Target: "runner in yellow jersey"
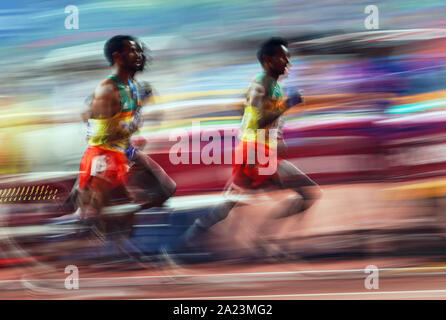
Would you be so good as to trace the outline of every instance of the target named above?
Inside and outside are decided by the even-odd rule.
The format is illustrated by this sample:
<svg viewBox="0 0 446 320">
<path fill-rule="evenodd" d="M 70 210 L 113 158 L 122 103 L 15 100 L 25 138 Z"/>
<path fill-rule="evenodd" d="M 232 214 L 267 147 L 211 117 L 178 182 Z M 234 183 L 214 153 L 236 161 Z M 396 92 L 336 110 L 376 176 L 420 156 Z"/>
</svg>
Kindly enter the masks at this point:
<svg viewBox="0 0 446 320">
<path fill-rule="evenodd" d="M 281 38 L 271 38 L 262 44 L 257 53 L 257 57 L 264 71 L 253 79 L 249 87 L 240 132 L 241 141 L 235 151 L 233 176 L 229 182 L 227 193 L 234 191 L 238 193 L 251 190 L 292 189 L 299 194 L 300 198 L 290 210 L 277 212 L 274 218 L 280 218 L 305 211 L 311 207 L 321 192 L 317 184 L 291 163 L 280 158 L 286 148 L 282 134 L 282 126 L 283 122 L 281 115 L 290 108 L 302 102 L 300 92 L 291 90 L 289 96 L 285 94 L 278 80 L 287 70 L 290 64 L 290 57 L 287 41 Z M 196 219 L 192 226 L 183 235 L 179 248 L 191 248 L 200 243 L 199 238 L 211 227 L 225 218 L 237 202 L 233 201 L 228 201 Z M 259 148 L 272 161 L 276 161 L 277 165 L 276 170 L 261 173 L 271 163 L 261 163 L 257 157 Z M 249 159 L 250 151 L 253 151 L 254 159 Z M 236 161 L 237 155 L 242 159 L 241 164 Z"/>
<path fill-rule="evenodd" d="M 134 77 L 137 72 L 143 70 L 146 59 L 140 43 L 134 37 L 119 35 L 108 40 L 104 48 L 104 54 L 114 69 L 114 73 L 101 83 L 95 91 L 89 109 L 85 115 L 88 120 L 88 147 L 82 159 L 80 167 L 79 186 L 82 214 L 90 207 L 99 218 L 103 208 L 108 204 L 111 190 L 122 189 L 125 193 L 129 184 L 136 186 L 145 191 L 146 200 L 140 197 L 141 192 L 128 195 L 136 201 L 145 203 L 141 206 L 146 208 L 160 205 L 175 192 L 176 185 L 158 164 L 147 156 L 132 147 L 130 143 L 131 136 L 138 130 L 142 123 L 141 107 L 143 98 Z M 150 195 L 147 190 L 153 191 Z"/>
</svg>

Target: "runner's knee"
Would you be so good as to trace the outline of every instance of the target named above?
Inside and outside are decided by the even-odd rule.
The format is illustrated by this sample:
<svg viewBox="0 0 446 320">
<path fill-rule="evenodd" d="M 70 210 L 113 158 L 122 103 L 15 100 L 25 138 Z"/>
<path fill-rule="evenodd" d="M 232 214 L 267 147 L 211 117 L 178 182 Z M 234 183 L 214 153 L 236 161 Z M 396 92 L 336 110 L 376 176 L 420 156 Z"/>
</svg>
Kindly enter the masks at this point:
<svg viewBox="0 0 446 320">
<path fill-rule="evenodd" d="M 175 182 L 169 178 L 171 181 L 164 185 L 160 185 L 159 189 L 158 190 L 154 196 L 153 202 L 159 205 L 165 202 L 166 201 L 175 194 L 177 187 Z"/>
<path fill-rule="evenodd" d="M 204 228 L 208 229 L 219 222 L 225 219 L 229 214 L 229 213 L 234 206 L 235 202 L 230 201 L 223 204 L 222 204 L 215 208 L 211 211 L 207 213 L 206 213 L 199 218 L 197 220 L 198 225 L 199 225 Z"/>
</svg>

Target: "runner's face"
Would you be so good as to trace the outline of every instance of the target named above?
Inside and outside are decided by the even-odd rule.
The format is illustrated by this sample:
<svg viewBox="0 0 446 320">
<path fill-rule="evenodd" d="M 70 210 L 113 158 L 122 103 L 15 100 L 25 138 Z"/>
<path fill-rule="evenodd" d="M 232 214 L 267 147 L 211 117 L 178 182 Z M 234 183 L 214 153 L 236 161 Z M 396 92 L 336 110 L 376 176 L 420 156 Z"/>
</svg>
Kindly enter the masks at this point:
<svg viewBox="0 0 446 320">
<path fill-rule="evenodd" d="M 123 65 L 132 71 L 136 72 L 142 70 L 144 66 L 145 60 L 143 56 L 143 51 L 140 45 L 134 41 L 126 41 L 123 49 L 120 55 L 122 59 L 121 61 Z"/>
<path fill-rule="evenodd" d="M 276 49 L 276 53 L 272 56 L 270 57 L 269 62 L 270 66 L 270 70 L 274 73 L 279 76 L 285 73 L 286 72 L 290 65 L 290 54 L 288 50 L 285 46 L 282 45 Z"/>
</svg>

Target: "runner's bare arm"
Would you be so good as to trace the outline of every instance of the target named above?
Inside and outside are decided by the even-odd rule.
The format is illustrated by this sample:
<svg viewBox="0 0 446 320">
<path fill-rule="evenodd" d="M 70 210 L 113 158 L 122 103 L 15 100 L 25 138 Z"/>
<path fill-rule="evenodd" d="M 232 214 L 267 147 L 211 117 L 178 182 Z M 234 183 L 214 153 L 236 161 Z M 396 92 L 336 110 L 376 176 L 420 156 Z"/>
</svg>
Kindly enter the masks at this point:
<svg viewBox="0 0 446 320">
<path fill-rule="evenodd" d="M 119 113 L 121 108 L 121 104 L 119 92 L 117 87 L 113 83 L 106 79 L 95 91 L 94 96 L 90 106 L 89 112 L 89 118 L 96 119 L 109 119 Z M 122 129 L 119 125 L 120 124 L 110 121 L 107 129 L 109 138 L 113 140 L 120 137 L 123 134 Z"/>
<path fill-rule="evenodd" d="M 271 123 L 281 116 L 283 112 L 277 111 L 270 111 L 266 114 L 263 109 L 263 105 L 266 93 L 266 89 L 264 84 L 260 83 L 253 83 L 250 88 L 249 93 L 249 98 L 250 96 L 249 103 L 250 105 L 257 108 L 259 112 L 260 116 L 258 123 L 259 128 L 262 128 Z"/>
<path fill-rule="evenodd" d="M 91 117 L 91 107 L 94 95 L 95 94 L 90 94 L 85 100 L 84 104 L 85 108 L 83 112 L 81 114 L 81 119 L 82 117 L 83 122 L 87 122 Z"/>
<path fill-rule="evenodd" d="M 90 118 L 99 119 L 106 119 L 112 117 L 120 111 L 120 99 L 118 90 L 116 86 L 109 82 L 105 81 L 96 89 L 94 95 L 90 108 Z"/>
</svg>

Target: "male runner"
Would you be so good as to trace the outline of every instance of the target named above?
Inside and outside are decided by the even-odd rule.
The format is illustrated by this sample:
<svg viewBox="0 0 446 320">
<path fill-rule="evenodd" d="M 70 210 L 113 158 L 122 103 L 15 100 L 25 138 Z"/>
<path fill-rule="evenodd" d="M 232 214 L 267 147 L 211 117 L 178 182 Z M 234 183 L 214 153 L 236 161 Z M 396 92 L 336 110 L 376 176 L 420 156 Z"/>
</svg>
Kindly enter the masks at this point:
<svg viewBox="0 0 446 320">
<path fill-rule="evenodd" d="M 81 161 L 79 180 L 79 189 L 81 216 L 88 210 L 92 210 L 101 223 L 103 208 L 108 204 L 112 191 L 119 190 L 123 193 L 130 193 L 130 197 L 137 203 L 142 203 L 142 209 L 160 205 L 173 195 L 176 189 L 176 184 L 155 161 L 130 145 L 131 135 L 138 130 L 142 123 L 141 109 L 143 100 L 151 95 L 151 89 L 147 86 L 138 92 L 138 85 L 134 79 L 136 73 L 143 70 L 146 60 L 142 47 L 135 38 L 125 35 L 119 35 L 107 40 L 104 49 L 105 56 L 115 71 L 98 86 L 94 93 L 89 109 L 84 115 L 88 120 L 88 147 Z"/>
<path fill-rule="evenodd" d="M 243 153 L 241 165 L 234 162 L 233 176 L 228 184 L 230 192 L 278 189 L 291 189 L 295 191 L 302 197 L 296 202 L 291 211 L 277 213 L 273 218 L 280 218 L 305 211 L 311 207 L 321 192 L 317 184 L 308 177 L 291 163 L 279 158 L 278 154 L 283 154 L 286 148 L 282 134 L 282 122 L 281 115 L 292 107 L 302 102 L 302 98 L 298 92 L 293 92 L 286 97 L 282 88 L 278 81 L 280 76 L 284 75 L 290 64 L 290 57 L 287 41 L 281 38 L 271 38 L 262 44 L 257 53 L 257 57 L 264 71 L 253 79 L 248 90 L 241 130 L 241 140 L 234 153 Z M 198 239 L 211 227 L 226 217 L 237 202 L 233 201 L 228 201 L 196 219 L 192 226 L 186 231 L 181 240 L 180 249 L 192 248 L 198 244 Z M 249 159 L 250 151 L 254 150 L 255 155 L 258 148 L 264 148 L 264 153 L 271 159 L 277 156 L 277 170 L 269 174 L 262 173 L 261 168 L 265 169 L 269 164 L 262 164 L 256 157 L 255 161 Z M 259 139 L 260 133 L 265 134 L 265 139 Z"/>
</svg>

